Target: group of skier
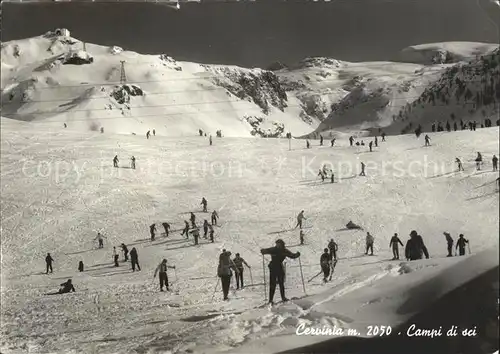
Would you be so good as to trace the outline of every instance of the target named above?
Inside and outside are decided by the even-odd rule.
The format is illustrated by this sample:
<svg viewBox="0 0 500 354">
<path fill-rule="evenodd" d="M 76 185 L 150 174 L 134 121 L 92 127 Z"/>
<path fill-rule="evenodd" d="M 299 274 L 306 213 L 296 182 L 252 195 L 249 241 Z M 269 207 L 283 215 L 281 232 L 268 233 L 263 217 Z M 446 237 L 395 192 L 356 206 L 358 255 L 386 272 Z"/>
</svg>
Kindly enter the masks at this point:
<svg viewBox="0 0 500 354">
<path fill-rule="evenodd" d="M 452 126 L 448 120 L 443 128 L 442 122 L 434 122 L 431 127 L 432 132 L 442 132 L 446 130 L 448 132 L 460 130 L 457 121 L 454 121 Z M 467 128 L 471 131 L 476 131 L 477 125 L 478 125 L 477 121 L 473 121 L 465 122 L 462 120 L 459 121 L 461 131 L 462 130 L 466 130 Z M 483 123 L 479 124 L 481 128 L 488 128 L 492 126 L 492 119 L 484 119 Z M 498 126 L 498 120 L 497 123 Z"/>
<path fill-rule="evenodd" d="M 115 155 L 114 159 L 113 157 L 113 167 L 117 168 L 119 167 L 118 163 L 119 163 L 118 155 Z M 133 155 L 130 159 L 131 161 L 131 167 L 132 169 L 136 169 L 136 162 L 135 164 L 136 159 Z"/>
</svg>

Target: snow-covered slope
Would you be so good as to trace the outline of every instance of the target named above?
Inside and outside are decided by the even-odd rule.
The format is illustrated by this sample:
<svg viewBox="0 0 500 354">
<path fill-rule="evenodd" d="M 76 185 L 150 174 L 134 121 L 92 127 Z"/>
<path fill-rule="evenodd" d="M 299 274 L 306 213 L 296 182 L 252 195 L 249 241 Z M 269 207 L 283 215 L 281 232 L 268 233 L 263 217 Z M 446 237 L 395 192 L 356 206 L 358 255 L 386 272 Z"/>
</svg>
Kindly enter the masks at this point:
<svg viewBox="0 0 500 354">
<path fill-rule="evenodd" d="M 454 63 L 462 61 L 467 61 L 480 56 L 485 55 L 498 48 L 498 44 L 470 42 L 443 42 L 441 43 L 433 43 L 417 45 L 408 47 L 402 50 L 398 59 L 403 62 L 417 63 L 426 65 L 439 64 L 445 64 Z"/>
<path fill-rule="evenodd" d="M 478 252 L 498 247 L 498 192 L 489 160 L 499 151 L 498 128 L 431 134 L 433 145 L 427 148 L 412 135 L 391 136 L 372 154 L 349 147 L 346 139 L 339 139 L 335 148 L 313 146 L 306 150 L 300 141 L 283 139 L 216 138 L 212 147 L 202 138 L 157 137 L 147 140 L 140 136 L 103 134 L 71 128 L 54 130 L 42 121 L 25 122 L 1 118 L 1 133 L 2 321 L 2 353 L 46 352 L 123 353 L 197 353 L 226 350 L 234 352 L 243 344 L 258 344 L 263 339 L 288 332 L 306 318 L 314 324 L 343 325 L 356 328 L 385 311 L 387 324 L 395 326 L 461 284 L 490 268 L 493 258 Z M 283 238 L 291 250 L 299 250 L 308 298 L 298 303 L 279 307 L 274 310 L 254 310 L 264 299 L 261 247 L 271 246 L 277 238 Z M 230 302 L 222 302 L 215 275 L 219 252 L 224 248 L 242 255 L 253 268 L 245 273 L 247 288 L 230 294 Z M 179 233 L 190 210 L 196 212 L 197 224 L 210 216 L 199 211 L 202 196 L 207 198 L 209 211 L 217 209 L 221 219 L 212 244 L 203 239 L 197 248 Z M 389 238 L 398 231 L 404 243 L 410 230 L 417 229 L 428 246 L 432 259 L 415 262 L 390 261 Z M 307 283 L 319 270 L 318 261 L 323 248 L 333 236 L 339 245 L 339 259 L 332 282 L 324 286 L 319 278 Z M 128 264 L 112 267 L 112 247 L 123 243 L 138 250 L 141 271 L 132 273 Z M 469 238 L 473 256 L 446 258 L 446 242 L 442 232 L 449 231 L 455 239 L 459 232 Z M 178 268 L 168 271 L 174 293 L 160 293 L 152 272 L 163 257 Z M 287 261 L 287 296 L 304 296 L 298 260 Z M 318 168 L 330 161 L 341 183 L 320 183 L 316 176 Z M 169 239 L 158 233 L 156 241 L 149 241 L 149 224 L 170 221 L 173 231 Z M 293 229 L 296 214 L 304 208 L 306 217 L 305 246 L 298 246 L 298 231 Z M 45 296 L 67 279 L 72 277 L 77 293 Z M 375 256 L 363 256 L 365 231 L 371 231 L 375 238 Z M 44 258 L 49 251 L 54 259 L 54 274 L 44 275 Z M 475 171 L 473 159 L 478 148 L 486 161 L 482 171 Z M 98 230 L 106 236 L 105 249 L 97 249 L 94 239 Z M 306 345 L 312 339 L 281 337 L 294 346 Z M 458 154 L 464 162 L 465 172 L 456 173 L 453 161 Z M 361 225 L 364 231 L 343 229 L 349 219 Z M 358 177 L 360 160 L 367 164 L 367 177 Z M 137 158 L 137 170 L 127 168 L 130 155 Z M 263 353 L 286 347 L 271 347 L 276 340 L 270 339 Z M 118 153 L 120 168 L 112 168 L 112 158 Z M 83 260 L 86 272 L 77 273 L 78 261 Z M 256 349 L 240 347 L 245 353 Z"/>
<path fill-rule="evenodd" d="M 268 71 L 194 64 L 177 62 L 167 55 L 146 55 L 125 51 L 117 47 L 106 47 L 82 42 L 64 33 L 50 32 L 46 35 L 2 44 L 2 112 L 4 116 L 26 121 L 41 121 L 55 128 L 61 127 L 64 123 L 75 129 L 98 130 L 102 127 L 107 132 L 144 134 L 154 128 L 159 135 L 177 136 L 196 134 L 199 129 L 214 135 L 216 130 L 222 130 L 225 136 L 250 137 L 257 131 L 259 136 L 269 132 L 276 135 L 276 128 L 296 135 L 305 133 L 315 128 L 296 117 L 283 113 L 287 98 L 274 73 Z M 122 83 L 120 62 L 124 62 L 126 78 Z M 129 95 L 130 88 L 124 82 L 135 86 L 136 95 Z M 247 121 L 257 119 L 260 123 L 257 129 Z"/>
<path fill-rule="evenodd" d="M 374 80 L 366 80 L 360 83 L 336 104 L 332 105 L 332 110 L 327 119 L 323 121 L 315 132 L 306 136 L 316 136 L 321 132 L 352 131 L 361 135 L 371 131 L 378 135 L 381 129 L 389 134 L 407 133 L 419 125 L 426 131 L 432 130 L 429 121 L 445 122 L 450 120 L 451 113 L 455 119 L 466 121 L 475 120 L 481 123 L 486 117 L 495 122 L 498 118 L 498 102 L 499 98 L 498 82 L 499 48 L 494 50 L 477 58 L 470 58 L 468 62 L 462 62 L 455 64 L 443 64 L 414 67 L 415 71 L 406 75 L 388 75 L 388 81 L 379 77 Z M 416 65 L 418 64 L 380 63 L 382 67 L 391 66 L 393 71 L 397 68 L 403 68 L 407 65 Z"/>
</svg>

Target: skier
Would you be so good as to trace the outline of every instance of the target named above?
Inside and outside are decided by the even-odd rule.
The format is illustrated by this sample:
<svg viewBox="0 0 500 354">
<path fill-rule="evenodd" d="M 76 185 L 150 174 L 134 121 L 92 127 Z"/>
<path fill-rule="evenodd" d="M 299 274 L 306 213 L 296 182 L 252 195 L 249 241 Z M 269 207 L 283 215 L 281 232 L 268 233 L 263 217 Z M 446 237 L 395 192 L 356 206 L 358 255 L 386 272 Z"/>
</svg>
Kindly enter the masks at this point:
<svg viewBox="0 0 500 354">
<path fill-rule="evenodd" d="M 155 224 L 151 224 L 149 228 L 150 228 L 150 231 L 151 241 L 154 241 L 155 240 L 155 236 L 156 228 Z"/>
<path fill-rule="evenodd" d="M 330 274 L 331 267 L 331 263 L 330 256 L 328 248 L 324 248 L 324 252 L 320 257 L 320 265 L 323 272 L 324 278 L 323 280 L 325 284 L 326 283 Z"/>
<path fill-rule="evenodd" d="M 203 136 L 203 132 L 200 128 L 199 130 L 199 136 L 202 137 Z"/>
<path fill-rule="evenodd" d="M 323 136 L 320 135 L 320 146 L 323 146 Z"/>
<path fill-rule="evenodd" d="M 332 169 L 331 174 L 331 183 L 334 183 L 334 173 Z"/>
<path fill-rule="evenodd" d="M 129 252 L 127 247 L 123 242 L 121 245 L 122 251 L 124 255 L 124 260 L 125 262 L 128 261 L 128 254 Z"/>
<path fill-rule="evenodd" d="M 480 166 L 482 162 L 482 156 L 480 152 L 478 152 L 477 155 L 476 160 L 475 158 L 476 166 L 477 170 L 480 170 Z"/>
<path fill-rule="evenodd" d="M 458 158 L 456 158 L 455 162 L 457 163 L 458 167 L 458 171 L 464 171 L 462 163 L 460 159 Z"/>
<path fill-rule="evenodd" d="M 391 238 L 389 247 L 392 247 L 393 255 L 393 259 L 391 260 L 399 260 L 399 250 L 398 243 L 402 245 L 400 246 L 404 246 L 402 242 L 399 238 L 397 233 L 396 232 L 392 238 Z"/>
<path fill-rule="evenodd" d="M 302 229 L 300 229 L 299 237 L 300 239 L 300 245 L 303 245 L 304 243 L 304 233 Z"/>
<path fill-rule="evenodd" d="M 446 124 L 446 129 L 449 133 L 451 131 L 451 127 L 449 121 L 447 121 Z"/>
<path fill-rule="evenodd" d="M 67 124 L 65 122 L 64 124 L 64 128 L 67 128 Z"/>
<path fill-rule="evenodd" d="M 175 269 L 175 266 L 171 266 L 167 265 L 167 259 L 163 259 L 161 263 L 159 264 L 154 273 L 153 279 L 156 278 L 156 275 L 159 271 L 160 291 L 164 292 L 163 291 L 163 286 L 165 285 L 167 291 L 171 291 L 169 289 L 169 285 L 167 273 L 167 268 Z"/>
<path fill-rule="evenodd" d="M 192 227 L 195 228 L 196 226 L 196 222 L 195 224 L 196 218 L 196 217 L 194 213 L 192 211 L 190 214 L 190 219 Z"/>
<path fill-rule="evenodd" d="M 309 149 L 310 148 L 310 144 L 308 140 L 306 140 L 306 148 Z"/>
<path fill-rule="evenodd" d="M 203 212 L 207 212 L 207 200 L 203 197 L 200 204 L 203 205 Z"/>
<path fill-rule="evenodd" d="M 349 137 L 350 146 L 353 146 L 354 141 L 354 137 L 352 136 Z"/>
<path fill-rule="evenodd" d="M 338 246 L 336 242 L 332 238 L 328 243 L 329 257 L 330 262 L 335 261 L 336 263 L 337 259 L 337 256 Z"/>
<path fill-rule="evenodd" d="M 104 129 L 102 126 L 100 129 L 101 134 L 102 133 L 104 133 Z"/>
<path fill-rule="evenodd" d="M 381 135 L 382 138 L 382 142 L 385 142 L 386 141 L 385 138 L 386 135 L 384 131 Z"/>
<path fill-rule="evenodd" d="M 466 239 L 465 239 L 463 234 L 461 234 L 460 233 L 459 238 L 457 241 L 456 247 L 455 249 L 459 248 L 459 255 L 461 256 L 465 255 L 465 245 L 469 243 L 470 242 Z"/>
<path fill-rule="evenodd" d="M 203 225 L 203 229 L 204 233 L 203 237 L 206 239 L 207 239 L 207 236 L 209 225 L 208 221 L 205 218 Z"/>
<path fill-rule="evenodd" d="M 427 135 L 425 135 L 425 146 L 430 146 L 430 137 Z"/>
<path fill-rule="evenodd" d="M 333 147 L 335 143 L 335 139 L 336 140 L 334 137 L 331 141 L 331 147 Z"/>
<path fill-rule="evenodd" d="M 215 210 L 212 212 L 211 219 L 211 224 L 213 225 L 217 225 L 217 221 L 219 217 L 217 212 Z"/>
<path fill-rule="evenodd" d="M 185 226 L 181 234 L 182 235 L 186 234 L 186 238 L 188 238 L 188 234 L 190 226 L 189 227 L 189 223 L 186 219 L 184 222 L 185 222 Z"/>
<path fill-rule="evenodd" d="M 373 142 L 371 140 L 369 143 L 369 149 L 371 153 L 372 151 Z"/>
<path fill-rule="evenodd" d="M 300 227 L 301 230 L 302 228 L 302 221 L 304 220 L 308 220 L 304 217 L 303 213 L 304 215 L 304 210 L 302 210 L 297 216 L 297 223 L 295 227 L 295 228 Z"/>
<path fill-rule="evenodd" d="M 47 255 L 45 259 L 46 265 L 46 274 L 48 274 L 50 268 L 50 273 L 53 273 L 52 262 L 54 261 L 50 254 L 51 253 L 47 253 Z"/>
<path fill-rule="evenodd" d="M 75 292 L 75 289 L 72 283 L 72 280 L 70 279 L 68 279 L 67 282 L 61 284 L 59 285 L 63 288 L 59 289 L 58 294 L 62 294 L 72 292 L 70 291 Z"/>
<path fill-rule="evenodd" d="M 453 242 L 454 242 L 450 234 L 446 232 L 443 232 L 443 233 L 445 236 L 447 243 L 447 247 L 448 253 L 447 257 L 452 257 Z"/>
<path fill-rule="evenodd" d="M 137 251 L 135 247 L 133 247 L 130 252 L 130 256 L 132 269 L 135 273 L 135 266 L 137 266 L 137 268 L 140 272 L 141 269 L 139 264 Z"/>
<path fill-rule="evenodd" d="M 209 237 L 211 242 L 214 243 L 214 230 L 212 226 L 213 225 L 209 225 Z"/>
<path fill-rule="evenodd" d="M 243 289 L 244 285 L 244 280 L 243 275 L 244 269 L 244 265 L 251 269 L 251 268 L 246 262 L 240 255 L 241 254 L 237 253 L 234 259 L 233 260 L 234 267 L 236 280 L 237 290 L 242 289 Z"/>
<path fill-rule="evenodd" d="M 209 144 L 211 147 L 213 143 L 212 139 L 212 136 L 210 134 L 209 139 Z"/>
<path fill-rule="evenodd" d="M 163 222 L 162 225 L 164 228 L 166 237 L 168 237 L 169 236 L 170 224 L 166 222 Z"/>
<path fill-rule="evenodd" d="M 365 146 L 365 144 L 363 140 L 362 139 L 360 145 L 363 146 Z"/>
<path fill-rule="evenodd" d="M 152 130 L 153 136 L 155 136 L 155 129 Z"/>
<path fill-rule="evenodd" d="M 131 159 L 131 168 L 134 169 L 136 168 L 135 160 L 136 162 L 136 160 L 134 156 L 132 156 Z"/>
<path fill-rule="evenodd" d="M 416 260 L 422 259 L 423 254 L 428 260 L 429 255 L 426 247 L 421 236 L 417 234 L 416 230 L 412 230 L 410 234 L 410 238 L 407 242 L 405 249 L 405 255 L 406 259 L 411 261 Z"/>
<path fill-rule="evenodd" d="M 148 130 L 146 134 L 146 138 L 149 139 L 150 135 L 150 131 Z"/>
<path fill-rule="evenodd" d="M 361 174 L 360 172 L 359 176 L 366 176 L 365 173 L 365 165 L 362 161 L 361 163 Z"/>
<path fill-rule="evenodd" d="M 495 154 L 494 156 L 493 154 L 492 163 L 493 167 L 493 171 L 498 171 L 498 159 Z"/>
<path fill-rule="evenodd" d="M 80 261 L 79 264 L 78 268 L 79 272 L 83 272 L 84 270 L 84 265 L 83 261 Z"/>
<path fill-rule="evenodd" d="M 113 159 L 113 166 L 116 168 L 118 168 L 118 161 L 119 163 L 118 157 L 116 154 L 115 157 Z"/>
<path fill-rule="evenodd" d="M 346 224 L 346 228 L 349 229 L 363 229 L 358 225 L 356 224 L 351 221 L 350 221 Z"/>
<path fill-rule="evenodd" d="M 196 227 L 192 229 L 191 232 L 193 236 L 195 244 L 194 242 L 194 244 L 197 245 L 199 244 L 199 238 L 200 234 L 199 233 L 199 229 Z"/>
<path fill-rule="evenodd" d="M 435 132 L 436 130 L 436 123 L 433 123 L 431 128 L 432 132 Z"/>
<path fill-rule="evenodd" d="M 457 123 L 455 121 L 453 127 L 454 131 L 457 131 L 458 129 Z"/>
<path fill-rule="evenodd" d="M 322 180 L 323 183 L 325 179 L 325 175 L 321 169 L 319 169 L 318 177 L 319 176 L 320 176 Z"/>
<path fill-rule="evenodd" d="M 103 240 L 104 236 L 101 235 L 99 231 L 95 239 L 94 240 L 98 239 L 98 249 L 103 248 Z"/>
<path fill-rule="evenodd" d="M 228 295 L 232 274 L 231 268 L 233 268 L 231 258 L 230 260 L 231 253 L 223 249 L 223 250 L 219 257 L 219 262 L 217 270 L 217 274 L 221 281 L 224 299 L 224 300 L 228 300 Z"/>
<path fill-rule="evenodd" d="M 274 295 L 277 283 L 279 284 L 281 297 L 283 302 L 288 301 L 288 300 L 285 296 L 284 275 L 283 262 L 286 257 L 294 259 L 300 257 L 300 252 L 293 253 L 285 247 L 284 240 L 278 239 L 275 247 L 265 249 L 261 249 L 261 254 L 271 254 L 271 261 L 268 266 L 270 270 L 270 278 L 269 299 L 269 303 L 273 304 Z"/>
<path fill-rule="evenodd" d="M 365 255 L 369 255 L 368 254 L 369 249 L 371 251 L 370 255 L 373 255 L 373 249 L 374 239 L 372 235 L 368 232 L 367 231 L 366 240 L 366 250 Z"/>
<path fill-rule="evenodd" d="M 119 258 L 119 256 L 116 250 L 116 248 L 114 245 L 113 250 L 113 257 L 112 257 L 114 262 L 114 266 L 117 267 L 119 266 L 118 260 Z"/>
</svg>

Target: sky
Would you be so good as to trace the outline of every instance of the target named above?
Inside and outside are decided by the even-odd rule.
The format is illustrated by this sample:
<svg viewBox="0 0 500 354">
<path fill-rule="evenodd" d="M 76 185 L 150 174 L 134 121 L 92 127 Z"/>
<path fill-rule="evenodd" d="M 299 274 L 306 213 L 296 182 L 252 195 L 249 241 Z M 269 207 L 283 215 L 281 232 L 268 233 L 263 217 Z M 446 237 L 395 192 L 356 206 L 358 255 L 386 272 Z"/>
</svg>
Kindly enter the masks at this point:
<svg viewBox="0 0 500 354">
<path fill-rule="evenodd" d="M 66 3 L 60 2 L 19 4 L 3 2 L 2 41 L 36 36 L 58 27 L 69 28 L 73 37 L 96 44 L 117 45 L 129 50 L 150 54 L 165 53 L 179 60 L 219 64 L 230 64 L 248 67 L 265 67 L 276 61 L 292 64 L 308 56 L 324 56 L 350 61 L 390 60 L 395 58 L 399 50 L 410 45 L 443 41 L 473 41 L 499 43 L 498 27 L 485 16 L 485 11 L 473 0 L 403 0 L 393 1 L 371 0 L 346 0 L 326 2 L 280 2 L 269 0 L 265 2 L 222 2 L 182 4 L 180 12 L 162 4 L 140 3 Z"/>
</svg>

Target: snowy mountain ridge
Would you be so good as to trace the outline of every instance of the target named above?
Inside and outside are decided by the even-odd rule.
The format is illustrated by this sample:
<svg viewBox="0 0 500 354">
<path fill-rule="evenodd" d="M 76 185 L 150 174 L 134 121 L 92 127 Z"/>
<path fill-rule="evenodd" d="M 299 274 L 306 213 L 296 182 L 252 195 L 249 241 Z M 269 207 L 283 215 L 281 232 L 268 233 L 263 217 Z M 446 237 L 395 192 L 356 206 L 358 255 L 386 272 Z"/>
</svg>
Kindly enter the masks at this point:
<svg viewBox="0 0 500 354">
<path fill-rule="evenodd" d="M 71 37 L 67 29 L 57 29 L 38 37 L 2 43 L 1 79 L 2 97 L 2 115 L 13 118 L 58 127 L 64 124 L 76 129 L 135 134 L 142 134 L 154 128 L 158 135 L 181 136 L 196 134 L 199 129 L 212 135 L 220 129 L 225 136 L 252 137 L 278 137 L 290 132 L 295 136 L 316 136 L 323 131 L 338 134 L 342 131 L 357 131 L 362 134 L 371 129 L 383 128 L 392 134 L 399 134 L 403 128 L 395 119 L 406 104 L 412 104 L 451 64 L 422 65 L 419 58 L 407 57 L 407 63 L 382 62 L 351 63 L 323 57 L 310 57 L 290 66 L 279 63 L 271 67 L 275 70 L 249 69 L 228 65 L 209 65 L 177 61 L 166 54 L 146 55 L 126 51 L 116 46 L 106 47 L 83 42 Z M 467 53 L 480 54 L 491 50 L 492 45 L 477 43 L 451 43 L 415 46 L 412 51 L 425 54 L 443 48 L 454 58 L 464 59 Z M 132 83 L 141 94 L 129 97 L 126 102 L 114 95 L 116 91 L 125 92 Z M 123 60 L 125 76 L 120 75 Z"/>
<path fill-rule="evenodd" d="M 314 128 L 300 120 L 283 112 L 287 104 L 287 96 L 273 72 L 263 70 L 179 62 L 165 54 L 157 56 L 128 52 L 118 47 L 104 47 L 79 41 L 69 36 L 69 31 L 61 29 L 39 37 L 2 43 L 2 86 L 3 116 L 56 126 L 64 123 L 78 129 L 100 128 L 112 132 L 144 134 L 148 130 L 155 129 L 159 135 L 173 135 L 196 134 L 199 128 L 215 136 L 215 130 L 222 130 L 225 136 L 255 136 L 255 126 L 248 123 L 245 117 L 256 116 L 260 117 L 258 131 L 280 136 L 275 128 L 292 133 L 305 132 Z M 114 91 L 126 83 L 133 83 L 142 93 L 125 103 L 114 99 Z M 121 61 L 124 65 L 125 77 L 121 77 Z"/>
</svg>

